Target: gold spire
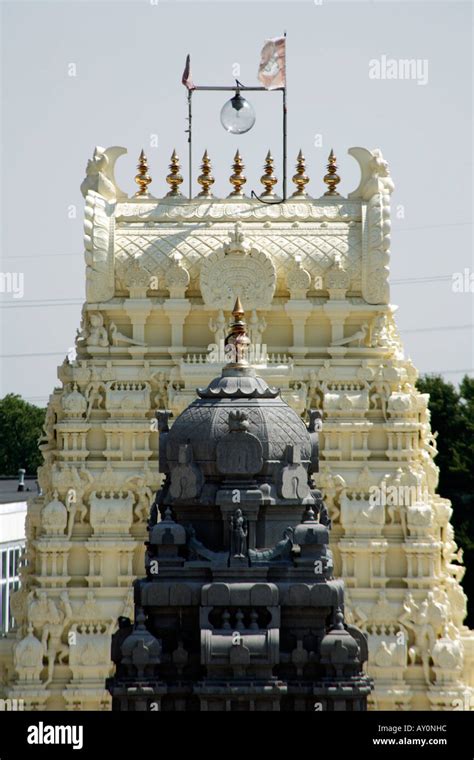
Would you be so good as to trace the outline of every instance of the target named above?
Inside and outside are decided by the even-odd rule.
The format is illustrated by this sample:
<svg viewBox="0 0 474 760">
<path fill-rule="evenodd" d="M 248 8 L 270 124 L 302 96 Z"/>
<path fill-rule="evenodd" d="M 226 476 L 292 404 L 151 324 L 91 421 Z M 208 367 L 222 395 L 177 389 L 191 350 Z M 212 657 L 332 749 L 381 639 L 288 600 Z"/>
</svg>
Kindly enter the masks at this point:
<svg viewBox="0 0 474 760">
<path fill-rule="evenodd" d="M 272 156 L 270 150 L 269 150 L 266 156 L 264 170 L 264 174 L 261 176 L 260 181 L 264 186 L 265 190 L 261 195 L 261 197 L 274 197 L 275 194 L 273 190 L 273 186 L 278 182 L 277 178 L 273 175 L 273 165 L 274 161 Z"/>
<path fill-rule="evenodd" d="M 297 158 L 296 168 L 296 172 L 292 179 L 293 183 L 296 185 L 297 189 L 292 195 L 292 197 L 307 197 L 307 194 L 305 190 L 305 185 L 309 182 L 309 178 L 305 173 L 305 159 L 300 148 Z"/>
<path fill-rule="evenodd" d="M 329 187 L 328 191 L 323 195 L 328 196 L 337 196 L 341 195 L 336 191 L 336 185 L 340 182 L 340 178 L 337 174 L 337 170 L 338 168 L 336 164 L 336 158 L 332 148 L 328 158 L 327 173 L 324 177 L 324 183 Z"/>
<path fill-rule="evenodd" d="M 176 150 L 174 149 L 172 154 L 170 163 L 169 167 L 170 171 L 166 178 L 167 183 L 171 186 L 171 190 L 167 194 L 167 196 L 180 196 L 181 194 L 179 187 L 183 181 L 183 177 L 179 173 L 180 169 L 179 158 L 176 153 Z"/>
<path fill-rule="evenodd" d="M 139 158 L 139 161 L 137 167 L 138 172 L 135 178 L 135 182 L 139 185 L 139 190 L 135 193 L 135 197 L 141 197 L 148 198 L 149 196 L 148 189 L 147 189 L 152 180 L 148 173 L 148 164 L 147 159 L 142 148 Z"/>
<path fill-rule="evenodd" d="M 215 181 L 211 173 L 211 165 L 207 150 L 206 149 L 202 157 L 201 172 L 202 172 L 197 179 L 197 181 L 203 188 L 197 197 L 209 198 L 213 197 L 211 190 L 211 188 Z"/>
<path fill-rule="evenodd" d="M 236 188 L 230 193 L 228 197 L 243 197 L 244 195 L 242 187 L 247 181 L 243 174 L 244 166 L 242 158 L 238 149 L 234 157 L 234 162 L 232 167 L 233 173 L 230 178 L 230 183 Z"/>
<path fill-rule="evenodd" d="M 248 366 L 247 357 L 250 341 L 246 331 L 246 323 L 244 319 L 244 310 L 239 296 L 237 296 L 232 313 L 234 319 L 230 326 L 230 330 L 225 340 L 225 351 L 230 360 L 230 366 Z"/>
<path fill-rule="evenodd" d="M 239 320 L 244 316 L 244 312 L 242 304 L 240 298 L 240 296 L 237 296 L 233 309 L 232 314 L 235 319 L 235 320 Z"/>
</svg>

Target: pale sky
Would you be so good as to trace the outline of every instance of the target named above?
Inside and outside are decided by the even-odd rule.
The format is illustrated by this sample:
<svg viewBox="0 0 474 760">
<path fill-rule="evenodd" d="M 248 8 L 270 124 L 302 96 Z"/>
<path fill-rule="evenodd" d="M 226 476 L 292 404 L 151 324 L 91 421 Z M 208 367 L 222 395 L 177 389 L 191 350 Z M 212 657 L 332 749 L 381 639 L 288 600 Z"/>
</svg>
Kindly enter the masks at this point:
<svg viewBox="0 0 474 760">
<path fill-rule="evenodd" d="M 346 152 L 351 146 L 380 147 L 395 181 L 391 254 L 391 302 L 398 305 L 397 319 L 407 352 L 421 372 L 439 372 L 455 383 L 466 372 L 474 375 L 473 292 L 452 292 L 453 273 L 474 273 L 472 238 L 472 7 L 470 2 L 413 2 L 312 0 L 188 2 L 177 0 L 9 2 L 0 0 L 2 85 L 1 142 L 2 181 L 1 214 L 1 272 L 24 276 L 24 296 L 0 292 L 2 324 L 0 396 L 15 391 L 34 403 L 44 404 L 57 381 L 56 369 L 73 343 L 84 297 L 83 202 L 79 187 L 94 146 L 123 145 L 129 152 L 117 162 L 117 182 L 133 195 L 136 160 L 142 146 L 148 156 L 154 196 L 164 195 L 168 160 L 175 146 L 186 168 L 186 92 L 180 81 L 186 55 L 190 53 L 195 84 L 233 84 L 233 64 L 240 65 L 240 81 L 254 86 L 262 42 L 287 30 L 288 138 L 288 173 L 291 177 L 298 148 L 306 155 L 310 194 L 318 198 L 324 191 L 322 180 L 330 147 L 337 154 L 343 196 L 357 187 L 359 174 L 356 162 Z M 231 160 L 238 146 L 245 160 L 248 191 L 257 189 L 267 148 L 273 151 L 277 175 L 281 178 L 280 94 L 248 94 L 258 114 L 255 128 L 239 138 L 227 134 L 220 125 L 219 111 L 227 95 L 219 93 L 194 96 L 194 156 L 196 168 L 206 147 L 212 158 L 216 195 L 228 195 Z M 426 84 L 413 79 L 370 79 L 370 67 L 386 59 L 416 59 Z M 159 147 L 151 147 L 156 134 Z"/>
</svg>

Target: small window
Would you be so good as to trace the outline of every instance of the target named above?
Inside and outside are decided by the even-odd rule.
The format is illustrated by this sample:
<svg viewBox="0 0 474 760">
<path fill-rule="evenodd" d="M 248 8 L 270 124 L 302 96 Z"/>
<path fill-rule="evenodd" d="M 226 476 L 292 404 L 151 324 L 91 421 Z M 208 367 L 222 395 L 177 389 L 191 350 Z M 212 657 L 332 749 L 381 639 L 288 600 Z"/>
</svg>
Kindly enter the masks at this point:
<svg viewBox="0 0 474 760">
<path fill-rule="evenodd" d="M 1 583 L 0 588 L 0 631 L 5 633 L 8 629 L 7 622 L 6 610 L 7 604 L 7 586 Z"/>
<path fill-rule="evenodd" d="M 14 549 L 14 569 L 13 576 L 17 577 L 19 575 L 20 561 L 20 555 L 21 551 L 20 547 L 18 547 Z"/>
</svg>

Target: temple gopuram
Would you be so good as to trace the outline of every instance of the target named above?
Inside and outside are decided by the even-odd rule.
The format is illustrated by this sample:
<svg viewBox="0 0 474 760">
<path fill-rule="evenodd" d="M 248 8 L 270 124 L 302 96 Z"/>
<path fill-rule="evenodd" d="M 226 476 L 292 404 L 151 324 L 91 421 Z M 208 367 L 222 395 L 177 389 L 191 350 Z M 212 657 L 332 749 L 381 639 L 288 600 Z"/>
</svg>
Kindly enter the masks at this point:
<svg viewBox="0 0 474 760">
<path fill-rule="evenodd" d="M 164 191 L 155 196 L 146 156 L 141 153 L 136 180 L 139 191 L 129 197 L 116 183 L 114 166 L 126 149 L 96 147 L 83 180 L 86 296 L 75 351 L 58 369 L 59 384 L 50 396 L 42 439 L 41 494 L 28 503 L 26 550 L 19 589 L 11 602 L 17 628 L 0 641 L 1 695 L 23 700 L 27 710 L 63 710 L 158 709 L 309 710 L 318 702 L 328 709 L 419 710 L 467 709 L 474 684 L 474 635 L 464 624 L 466 599 L 460 584 L 464 571 L 451 524 L 452 505 L 437 493 L 436 441 L 431 429 L 427 396 L 416 390 L 417 370 L 404 352 L 390 298 L 390 198 L 395 186 L 379 149 L 351 148 L 348 153 L 361 166 L 359 186 L 343 196 L 335 155 L 311 182 L 302 152 L 297 157 L 292 189 L 283 203 L 261 203 L 278 199 L 272 156 L 265 158 L 261 198 L 245 195 L 245 161 L 238 151 L 233 160 L 228 198 L 214 198 L 212 158 L 205 152 L 195 198 L 184 197 L 179 157 L 173 153 Z M 249 350 L 246 365 L 228 360 L 227 349 L 243 308 Z M 235 682 L 235 699 L 227 690 Z"/>
</svg>

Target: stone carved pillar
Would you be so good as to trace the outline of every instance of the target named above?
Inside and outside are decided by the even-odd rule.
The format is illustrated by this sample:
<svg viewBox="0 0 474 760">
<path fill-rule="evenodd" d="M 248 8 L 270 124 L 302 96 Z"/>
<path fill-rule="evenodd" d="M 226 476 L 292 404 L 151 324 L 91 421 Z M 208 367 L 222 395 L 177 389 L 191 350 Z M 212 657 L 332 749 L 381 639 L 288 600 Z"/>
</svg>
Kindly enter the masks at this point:
<svg viewBox="0 0 474 760">
<path fill-rule="evenodd" d="M 331 328 L 331 337 L 330 342 L 333 343 L 344 338 L 344 324 L 351 311 L 351 306 L 344 301 L 329 301 L 323 306 L 323 310 L 330 322 Z"/>
<path fill-rule="evenodd" d="M 285 306 L 285 310 L 292 322 L 293 334 L 293 345 L 288 347 L 289 352 L 300 357 L 304 357 L 308 350 L 306 345 L 305 330 L 306 322 L 312 311 L 311 303 L 310 305 L 307 300 L 296 300 L 290 299 Z"/>
<path fill-rule="evenodd" d="M 124 310 L 128 317 L 130 318 L 132 326 L 132 336 L 134 342 L 141 343 L 145 343 L 145 330 L 146 322 L 151 312 L 152 308 L 151 304 L 148 299 L 130 299 L 124 302 Z"/>
<path fill-rule="evenodd" d="M 185 321 L 191 309 L 191 305 L 188 301 L 181 298 L 169 298 L 166 302 L 163 307 L 165 313 L 169 320 L 171 327 L 171 344 L 169 351 L 171 355 L 178 354 L 184 354 L 186 350 L 183 344 L 184 328 Z"/>
</svg>

